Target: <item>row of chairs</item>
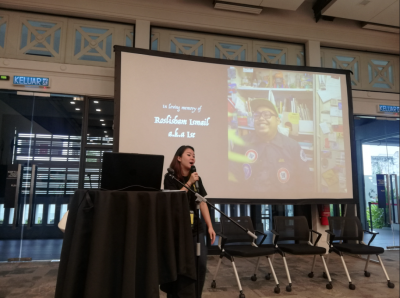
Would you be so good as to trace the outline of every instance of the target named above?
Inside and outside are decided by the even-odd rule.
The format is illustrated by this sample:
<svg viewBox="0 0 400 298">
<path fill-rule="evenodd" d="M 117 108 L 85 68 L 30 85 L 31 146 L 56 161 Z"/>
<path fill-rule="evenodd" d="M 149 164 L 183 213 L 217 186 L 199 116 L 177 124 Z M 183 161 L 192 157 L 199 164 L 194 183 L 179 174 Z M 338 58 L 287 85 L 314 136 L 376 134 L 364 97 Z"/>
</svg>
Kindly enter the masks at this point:
<svg viewBox="0 0 400 298">
<path fill-rule="evenodd" d="M 317 246 L 322 234 L 309 228 L 307 220 L 304 216 L 285 217 L 281 216 L 274 216 L 274 228 L 272 231 L 274 237 L 273 244 L 262 244 L 268 235 L 260 231 L 254 230 L 250 217 L 233 217 L 232 219 L 247 229 L 258 235 L 263 236 L 258 244 L 231 221 L 225 218 L 221 219 L 221 233 L 216 233 L 219 237 L 220 258 L 211 285 L 212 288 L 216 288 L 216 279 L 223 257 L 231 261 L 234 272 L 240 293 L 238 298 L 245 298 L 235 264 L 235 257 L 258 257 L 254 273 L 250 280 L 257 281 L 257 273 L 261 258 L 265 256 L 267 259 L 276 285 L 274 289 L 274 293 L 280 293 L 280 286 L 273 265 L 274 258 L 276 253 L 281 254 L 289 283 L 286 287 L 286 291 L 290 292 L 292 289 L 292 283 L 288 266 L 286 260 L 286 254 L 299 255 L 314 255 L 311 271 L 308 275 L 309 278 L 315 277 L 313 272 L 317 256 L 319 255 L 322 261 L 324 268 L 323 277 L 329 280 L 325 288 L 332 289 L 333 287 L 328 268 L 329 256 L 333 252 L 339 255 L 342 261 L 349 283 L 349 289 L 354 290 L 355 286 L 352 282 L 343 257 L 343 253 L 362 255 L 368 255 L 364 272 L 365 277 L 369 277 L 370 273 L 367 271 L 370 255 L 376 255 L 387 279 L 387 284 L 389 288 L 394 288 L 394 284 L 391 282 L 379 255 L 385 252 L 383 248 L 370 245 L 378 233 L 373 233 L 363 230 L 360 221 L 357 217 L 329 217 L 329 230 L 326 231 L 328 235 L 329 252 L 326 262 L 324 257 L 327 249 Z M 373 235 L 367 246 L 363 241 L 364 231 Z M 272 274 L 268 273 L 264 278 L 270 280 Z M 312 234 L 316 235 L 316 240 L 312 243 L 313 239 Z"/>
</svg>

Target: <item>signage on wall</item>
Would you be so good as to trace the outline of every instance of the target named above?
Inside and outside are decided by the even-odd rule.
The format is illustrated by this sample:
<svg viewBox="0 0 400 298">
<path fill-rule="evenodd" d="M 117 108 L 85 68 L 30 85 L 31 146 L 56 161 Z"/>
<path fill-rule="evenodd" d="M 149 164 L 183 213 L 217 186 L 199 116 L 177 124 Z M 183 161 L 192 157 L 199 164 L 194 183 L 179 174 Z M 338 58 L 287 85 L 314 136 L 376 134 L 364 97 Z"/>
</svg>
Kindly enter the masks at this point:
<svg viewBox="0 0 400 298">
<path fill-rule="evenodd" d="M 50 87 L 50 82 L 49 78 L 41 77 L 36 77 L 18 76 L 14 76 L 13 80 L 13 84 L 16 85 L 29 86 L 48 87 Z"/>
<path fill-rule="evenodd" d="M 382 105 L 378 105 L 377 107 L 377 111 L 381 113 L 387 113 L 398 114 L 399 112 L 399 106 Z"/>
<path fill-rule="evenodd" d="M 10 77 L 7 75 L 0 75 L 0 80 L 4 80 L 8 81 Z"/>
</svg>

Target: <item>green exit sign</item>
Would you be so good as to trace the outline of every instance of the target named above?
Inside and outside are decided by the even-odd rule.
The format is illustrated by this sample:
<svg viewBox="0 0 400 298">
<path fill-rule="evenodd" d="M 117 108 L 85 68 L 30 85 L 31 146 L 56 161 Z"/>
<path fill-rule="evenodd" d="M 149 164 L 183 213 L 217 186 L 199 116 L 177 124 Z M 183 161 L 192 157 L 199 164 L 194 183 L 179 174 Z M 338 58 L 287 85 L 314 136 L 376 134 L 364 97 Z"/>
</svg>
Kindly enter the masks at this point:
<svg viewBox="0 0 400 298">
<path fill-rule="evenodd" d="M 0 80 L 5 80 L 7 81 L 11 78 L 8 76 L 4 75 L 0 75 Z"/>
</svg>

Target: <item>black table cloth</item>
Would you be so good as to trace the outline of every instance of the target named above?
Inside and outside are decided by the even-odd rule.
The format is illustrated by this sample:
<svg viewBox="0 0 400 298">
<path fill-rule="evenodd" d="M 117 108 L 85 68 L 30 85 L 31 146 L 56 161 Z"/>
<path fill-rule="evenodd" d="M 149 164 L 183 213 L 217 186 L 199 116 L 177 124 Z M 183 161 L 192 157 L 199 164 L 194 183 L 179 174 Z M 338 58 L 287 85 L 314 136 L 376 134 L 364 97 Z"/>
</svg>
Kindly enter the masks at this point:
<svg viewBox="0 0 400 298">
<path fill-rule="evenodd" d="M 69 204 L 69 211 L 62 250 L 56 288 L 56 298 L 100 297 L 136 297 L 141 298 L 159 297 L 159 284 L 164 291 L 174 289 L 181 293 L 180 297 L 191 297 L 194 292 L 194 285 L 196 277 L 195 257 L 193 251 L 193 239 L 191 229 L 188 203 L 186 193 L 182 192 L 149 192 L 95 191 L 77 190 Z"/>
</svg>

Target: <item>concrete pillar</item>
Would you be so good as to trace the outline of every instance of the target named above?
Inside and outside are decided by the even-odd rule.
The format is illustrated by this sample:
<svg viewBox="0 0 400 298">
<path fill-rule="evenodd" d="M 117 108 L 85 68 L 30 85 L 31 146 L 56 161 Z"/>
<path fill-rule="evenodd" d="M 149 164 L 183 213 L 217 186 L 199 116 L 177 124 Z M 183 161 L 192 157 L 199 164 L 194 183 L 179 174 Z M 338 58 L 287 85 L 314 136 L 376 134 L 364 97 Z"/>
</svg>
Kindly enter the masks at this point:
<svg viewBox="0 0 400 298">
<path fill-rule="evenodd" d="M 321 67 L 321 59 L 320 42 L 318 41 L 310 40 L 305 43 L 306 57 L 306 66 L 319 67 Z"/>
<path fill-rule="evenodd" d="M 144 20 L 136 20 L 135 29 L 135 48 L 148 49 L 150 49 L 150 21 Z"/>
<path fill-rule="evenodd" d="M 320 42 L 318 41 L 310 40 L 305 43 L 306 55 L 306 66 L 317 67 L 321 67 L 321 59 Z M 311 221 L 312 229 L 322 234 L 321 238 L 317 246 L 324 247 L 328 250 L 327 237 L 327 233 L 324 231 L 328 229 L 328 226 L 322 226 L 321 223 L 317 205 L 313 204 L 311 207 Z"/>
</svg>

